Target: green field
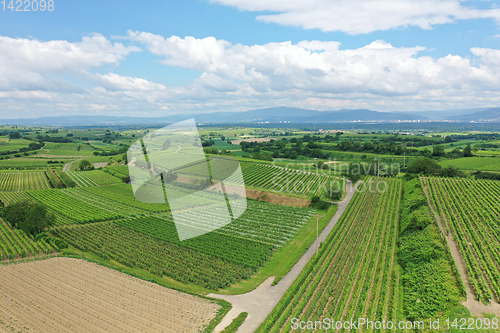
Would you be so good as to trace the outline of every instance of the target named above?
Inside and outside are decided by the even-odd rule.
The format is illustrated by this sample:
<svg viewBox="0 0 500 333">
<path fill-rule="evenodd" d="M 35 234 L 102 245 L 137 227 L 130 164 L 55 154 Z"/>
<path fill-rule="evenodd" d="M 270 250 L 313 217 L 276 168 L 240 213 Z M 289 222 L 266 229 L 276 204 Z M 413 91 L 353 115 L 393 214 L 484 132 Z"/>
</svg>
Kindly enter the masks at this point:
<svg viewBox="0 0 500 333">
<path fill-rule="evenodd" d="M 116 201 L 120 203 L 141 209 L 148 211 L 155 212 L 164 212 L 168 210 L 168 205 L 162 204 L 156 204 L 144 203 L 136 200 L 131 186 L 126 184 L 118 184 L 116 185 L 103 186 L 95 187 L 90 187 L 84 188 L 84 190 L 96 195 Z"/>
<path fill-rule="evenodd" d="M 292 332 L 291 318 L 298 318 L 302 321 L 316 321 L 328 317 L 340 321 L 366 317 L 372 320 L 395 320 L 403 306 L 400 296 L 400 276 L 397 260 L 396 242 L 398 231 L 398 214 L 401 196 L 401 181 L 368 179 L 358 190 L 341 219 L 322 245 L 318 254 L 311 260 L 286 292 L 267 319 L 256 332 Z M 383 192 L 375 191 L 379 182 L 387 182 L 387 190 Z"/>
<path fill-rule="evenodd" d="M 67 173 L 70 178 L 76 183 L 78 187 L 85 187 L 101 185 L 119 184 L 122 183 L 122 180 L 112 175 L 101 170 L 93 170 L 91 171 L 83 171 L 85 172 L 72 171 Z"/>
<path fill-rule="evenodd" d="M 24 258 L 28 256 L 38 256 L 43 253 L 47 254 L 53 252 L 54 248 L 43 240 L 37 242 L 31 237 L 26 235 L 23 231 L 13 228 L 6 222 L 0 218 L 0 261 L 8 259 L 12 260 L 18 257 Z"/>
<path fill-rule="evenodd" d="M 248 164 L 243 164 L 242 169 L 244 177 L 245 185 L 261 189 L 265 189 L 277 193 L 294 195 L 306 197 L 319 196 L 324 199 L 328 199 L 327 196 L 330 193 L 339 192 L 343 193 L 345 186 L 343 179 L 319 173 L 315 173 L 292 169 L 284 168 L 267 164 L 246 163 Z"/>
<path fill-rule="evenodd" d="M 14 173 L 10 172 L 0 172 L 0 191 L 20 191 L 38 189 L 51 189 L 48 180 L 44 172 L 18 172 Z"/>
<path fill-rule="evenodd" d="M 249 209 L 243 216 L 219 230 L 180 243 L 171 215 L 150 216 L 102 223 L 95 223 L 82 226 L 61 227 L 52 231 L 80 250 L 92 252 L 106 258 L 111 258 L 131 267 L 138 266 L 158 275 L 165 275 L 182 282 L 191 282 L 212 289 L 218 289 L 247 278 L 268 259 L 274 249 L 284 244 L 295 235 L 309 218 L 310 210 L 275 205 L 262 202 L 249 202 Z M 105 247 L 98 244 L 107 244 Z"/>
<path fill-rule="evenodd" d="M 444 167 L 454 166 L 460 169 L 467 170 L 492 171 L 500 171 L 500 158 L 492 157 L 468 157 L 466 158 L 462 158 L 450 160 L 445 160 L 438 163 Z"/>
<path fill-rule="evenodd" d="M 451 232 L 457 242 L 466 265 L 470 283 L 475 293 L 477 299 L 485 303 L 500 297 L 500 273 L 498 269 L 500 265 L 500 232 L 499 227 L 500 207 L 499 203 L 500 193 L 500 182 L 496 181 L 472 180 L 460 180 L 432 178 L 423 178 L 422 182 L 429 187 L 431 200 L 445 223 L 447 232 Z"/>
</svg>

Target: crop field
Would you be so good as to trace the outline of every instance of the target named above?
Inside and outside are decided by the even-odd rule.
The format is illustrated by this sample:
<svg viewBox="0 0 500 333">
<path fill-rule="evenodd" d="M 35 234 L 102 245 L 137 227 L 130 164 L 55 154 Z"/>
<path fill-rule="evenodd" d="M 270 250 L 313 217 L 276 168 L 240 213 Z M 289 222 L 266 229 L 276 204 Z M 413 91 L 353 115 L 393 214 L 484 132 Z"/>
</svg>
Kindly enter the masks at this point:
<svg viewBox="0 0 500 333">
<path fill-rule="evenodd" d="M 47 179 L 44 172 L 18 172 L 14 173 L 10 172 L 0 172 L 0 191 L 20 191 L 36 189 L 47 189 L 51 188 Z"/>
<path fill-rule="evenodd" d="M 78 187 L 88 187 L 102 185 L 117 184 L 122 183 L 121 179 L 114 176 L 101 170 L 93 170 L 91 171 L 86 171 L 82 172 L 74 171 L 67 172 L 71 179 L 76 183 Z"/>
<path fill-rule="evenodd" d="M 86 261 L 68 258 L 53 258 L 48 260 L 38 261 L 0 267 L 0 331 L 5 332 L 134 332 L 199 332 L 214 318 L 220 306 L 209 300 L 183 293 L 132 277 L 117 271 Z"/>
<path fill-rule="evenodd" d="M 130 267 L 138 266 L 157 275 L 166 275 L 182 282 L 192 282 L 213 289 L 223 287 L 247 277 L 266 261 L 273 250 L 295 235 L 303 224 L 308 221 L 311 211 L 307 209 L 303 209 L 250 201 L 248 209 L 239 219 L 216 231 L 180 243 L 171 215 L 165 214 L 100 223 L 60 228 L 53 230 L 57 235 L 81 250 L 95 253 L 105 258 L 111 258 Z M 268 211 L 273 211 L 271 217 Z"/>
<path fill-rule="evenodd" d="M 80 200 L 60 190 L 52 189 L 48 190 L 28 191 L 29 195 L 38 201 L 44 204 L 48 207 L 61 214 L 80 223 L 84 223 L 116 219 L 123 216 L 108 209 L 100 208 L 96 206 Z"/>
<path fill-rule="evenodd" d="M 109 173 L 114 176 L 119 178 L 127 176 L 129 176 L 129 172 L 128 167 L 129 166 L 116 164 L 117 165 L 108 166 L 102 171 L 104 171 Z"/>
<path fill-rule="evenodd" d="M 80 172 L 80 174 L 82 174 L 93 182 L 97 184 L 98 185 L 102 185 L 117 184 L 122 183 L 122 180 L 101 170 L 94 170 L 90 171 Z"/>
<path fill-rule="evenodd" d="M 131 216 L 144 215 L 148 212 L 147 211 L 118 202 L 89 192 L 82 189 L 74 188 L 59 190 L 76 200 L 78 200 L 87 205 L 96 207 L 100 209 L 115 213 L 123 217 Z"/>
<path fill-rule="evenodd" d="M 235 264 L 219 258 L 196 251 L 168 242 L 136 232 L 111 222 L 89 224 L 55 229 L 53 233 L 82 251 L 95 253 L 103 258 L 114 260 L 130 267 L 140 268 L 160 276 L 167 276 L 184 283 L 192 282 L 208 288 L 215 289 L 229 285 L 242 278 L 246 278 L 252 273 L 252 269 L 240 264 Z"/>
<path fill-rule="evenodd" d="M 370 318 L 370 320 L 395 320 L 398 311 L 402 306 L 400 296 L 400 275 L 396 257 L 396 243 L 398 231 L 398 214 L 402 190 L 401 189 L 402 181 L 393 179 L 379 180 L 368 178 L 355 194 L 347 209 L 320 249 L 319 255 L 314 257 L 307 265 L 284 295 L 263 324 L 259 327 L 258 332 L 288 332 L 292 329 L 290 323 L 292 318 L 297 318 L 302 321 L 313 321 L 334 318 L 339 321 L 349 320 L 353 318 Z"/>
<path fill-rule="evenodd" d="M 306 172 L 299 170 L 290 169 L 264 164 L 249 164 L 243 164 L 242 169 L 246 185 L 254 186 L 260 188 L 267 189 L 279 193 L 298 195 L 308 197 L 316 195 L 324 198 L 330 191 L 334 192 L 338 191 L 343 192 L 345 186 L 344 181 L 340 178 L 314 173 Z"/>
<path fill-rule="evenodd" d="M 125 184 L 118 184 L 114 185 L 93 187 L 89 187 L 82 189 L 91 193 L 126 205 L 145 210 L 155 212 L 164 212 L 169 210 L 168 205 L 164 204 L 156 204 L 144 203 L 139 201 L 135 199 L 131 185 Z"/>
<path fill-rule="evenodd" d="M 0 138 L 0 152 L 7 151 L 11 151 L 18 150 L 22 148 L 27 148 L 32 141 L 23 139 L 11 139 L 4 137 L 5 138 Z"/>
<path fill-rule="evenodd" d="M 85 172 L 69 171 L 71 172 L 67 172 L 67 175 L 75 182 L 78 187 L 84 187 L 97 186 L 98 184 L 88 177 L 87 176 Z M 75 164 L 74 162 L 72 165 Z M 77 162 L 76 165 L 78 165 Z"/>
<path fill-rule="evenodd" d="M 0 219 L 0 261 L 9 259 L 11 260 L 17 257 L 37 256 L 41 253 L 52 253 L 54 250 L 51 245 L 42 240 L 36 241 L 31 237 L 26 235 L 23 231 L 10 227 L 10 225 L 2 219 Z"/>
<path fill-rule="evenodd" d="M 491 171 L 500 171 L 500 158 L 494 157 L 468 157 L 466 158 L 462 158 L 450 160 L 446 160 L 439 163 L 442 167 L 454 166 L 460 169 L 470 170 Z"/>
<path fill-rule="evenodd" d="M 422 178 L 422 183 L 429 188 L 431 200 L 445 224 L 447 232 L 451 232 L 459 247 L 462 257 L 465 262 L 470 283 L 475 293 L 477 300 L 487 303 L 492 300 L 499 301 L 500 295 L 500 244 L 500 231 L 499 227 L 500 213 L 500 182 L 496 181 L 457 179 Z"/>
</svg>

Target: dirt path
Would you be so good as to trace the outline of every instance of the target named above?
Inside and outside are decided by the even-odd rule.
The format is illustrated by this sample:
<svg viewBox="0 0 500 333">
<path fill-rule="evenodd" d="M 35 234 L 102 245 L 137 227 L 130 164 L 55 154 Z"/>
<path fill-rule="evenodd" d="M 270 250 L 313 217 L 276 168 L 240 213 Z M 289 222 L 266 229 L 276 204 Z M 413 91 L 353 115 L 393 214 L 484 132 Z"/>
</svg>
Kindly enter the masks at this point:
<svg viewBox="0 0 500 333">
<path fill-rule="evenodd" d="M 73 163 L 77 162 L 83 159 L 84 158 L 80 158 L 80 159 L 75 160 L 69 163 L 65 164 L 62 171 L 64 172 L 68 172 L 70 167 Z"/>
<path fill-rule="evenodd" d="M 475 300 L 475 296 L 469 282 L 469 278 L 466 270 L 465 263 L 461 255 L 459 248 L 452 235 L 451 232 L 447 235 L 446 228 L 444 222 L 437 212 L 431 200 L 429 190 L 427 184 L 421 179 L 422 186 L 427 197 L 429 204 L 444 238 L 445 238 L 460 276 L 465 286 L 467 300 L 461 303 L 475 316 L 482 316 L 483 313 L 492 313 L 500 316 L 500 304 L 493 302 L 487 305 Z"/>
<path fill-rule="evenodd" d="M 273 286 L 271 285 L 275 277 L 270 277 L 254 290 L 248 293 L 240 295 L 227 295 L 209 294 L 208 296 L 213 298 L 224 299 L 232 304 L 232 308 L 213 332 L 220 332 L 227 326 L 242 312 L 248 312 L 248 316 L 238 331 L 241 333 L 251 333 L 255 331 L 266 318 L 309 261 L 313 256 L 316 250 L 316 243 L 314 242 L 299 260 L 277 285 Z M 347 194 L 343 201 L 338 203 L 338 210 L 324 229 L 319 236 L 319 242 L 323 242 L 330 233 L 347 207 L 358 185 L 352 186 L 346 186 Z"/>
</svg>

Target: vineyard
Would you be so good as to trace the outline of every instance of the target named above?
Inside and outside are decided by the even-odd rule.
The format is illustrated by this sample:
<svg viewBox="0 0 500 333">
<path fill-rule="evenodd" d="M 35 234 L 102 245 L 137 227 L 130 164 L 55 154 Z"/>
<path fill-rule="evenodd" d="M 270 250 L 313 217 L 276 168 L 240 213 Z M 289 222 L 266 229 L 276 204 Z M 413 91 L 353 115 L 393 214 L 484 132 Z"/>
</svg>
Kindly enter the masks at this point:
<svg viewBox="0 0 500 333">
<path fill-rule="evenodd" d="M 78 187 L 89 187 L 101 185 L 118 184 L 122 182 L 120 179 L 112 175 L 101 170 L 93 170 L 91 171 L 80 172 L 78 171 L 73 171 L 67 172 L 67 175 L 76 183 Z"/>
<path fill-rule="evenodd" d="M 68 258 L 52 258 L 52 259 L 7 266 L 0 266 L 0 331 L 5 332 L 120 332 L 198 332 L 208 325 L 215 316 L 220 306 L 211 301 L 170 289 L 132 277 L 114 270 L 86 261 Z"/>
<path fill-rule="evenodd" d="M 116 219 L 123 216 L 108 209 L 98 207 L 80 200 L 70 195 L 62 190 L 52 189 L 50 190 L 28 191 L 29 195 L 36 200 L 44 204 L 51 209 L 79 223 L 84 223 Z"/>
<path fill-rule="evenodd" d="M 180 282 L 187 283 L 191 282 L 208 288 L 215 289 L 227 286 L 238 280 L 247 278 L 252 273 L 252 269 L 243 265 L 232 263 L 228 261 L 149 236 L 131 230 L 111 222 L 89 224 L 55 229 L 53 233 L 82 251 L 94 253 L 106 259 L 112 259 L 130 267 L 140 268 L 160 276 L 167 276 Z"/>
<path fill-rule="evenodd" d="M 486 304 L 492 300 L 500 301 L 500 273 L 498 269 L 500 265 L 500 231 L 499 227 L 500 207 L 500 182 L 494 181 L 459 179 L 421 178 L 423 185 L 429 188 L 431 200 L 438 213 L 444 221 L 447 233 L 451 232 L 459 247 L 462 257 L 465 262 L 470 284 L 474 291 L 477 299 Z"/>
<path fill-rule="evenodd" d="M 47 189 L 51 188 L 49 184 L 48 180 L 44 172 L 0 172 L 0 191 L 20 191 L 36 189 Z"/>
<path fill-rule="evenodd" d="M 156 204 L 144 203 L 139 201 L 135 199 L 133 191 L 131 186 L 126 184 L 119 184 L 115 185 L 103 186 L 96 187 L 92 187 L 84 188 L 83 190 L 99 196 L 105 198 L 133 207 L 149 211 L 156 212 L 164 212 L 169 210 L 168 205 L 164 204 Z"/>
<path fill-rule="evenodd" d="M 341 178 L 316 173 L 306 172 L 301 170 L 289 169 L 271 165 L 247 163 L 242 166 L 245 184 L 247 185 L 269 190 L 279 193 L 290 194 L 308 197 L 315 195 L 326 198 L 328 193 L 335 192 L 344 192 L 345 184 Z"/>
<path fill-rule="evenodd" d="M 54 250 L 52 246 L 43 240 L 35 241 L 31 236 L 27 236 L 23 231 L 10 227 L 10 225 L 2 219 L 0 219 L 0 261 L 5 260 L 11 260 L 17 257 L 37 256 L 41 253 L 52 253 Z"/>
<path fill-rule="evenodd" d="M 98 223 L 84 226 L 60 228 L 53 230 L 57 235 L 81 250 L 95 253 L 105 258 L 112 258 L 131 267 L 137 265 L 158 275 L 167 275 L 180 281 L 196 283 L 214 289 L 220 288 L 242 278 L 246 278 L 267 260 L 274 249 L 293 237 L 309 218 L 311 211 L 307 209 L 280 206 L 262 202 L 249 201 L 247 210 L 241 217 L 220 229 L 180 243 L 171 214 L 162 214 L 117 220 L 113 223 Z M 202 274 L 192 269 L 193 265 L 199 266 Z M 206 215 L 202 220 L 209 220 Z"/>
<path fill-rule="evenodd" d="M 339 321 L 349 320 L 353 318 L 368 318 L 372 320 L 395 320 L 402 306 L 400 296 L 400 274 L 396 258 L 396 242 L 398 231 L 398 214 L 401 196 L 401 181 L 393 179 L 379 180 L 370 177 L 360 186 L 340 220 L 321 247 L 318 255 L 311 260 L 286 292 L 277 305 L 259 328 L 257 332 L 288 332 L 292 330 L 290 323 L 292 318 L 297 318 L 302 321 L 313 321 L 334 318 Z"/>
</svg>

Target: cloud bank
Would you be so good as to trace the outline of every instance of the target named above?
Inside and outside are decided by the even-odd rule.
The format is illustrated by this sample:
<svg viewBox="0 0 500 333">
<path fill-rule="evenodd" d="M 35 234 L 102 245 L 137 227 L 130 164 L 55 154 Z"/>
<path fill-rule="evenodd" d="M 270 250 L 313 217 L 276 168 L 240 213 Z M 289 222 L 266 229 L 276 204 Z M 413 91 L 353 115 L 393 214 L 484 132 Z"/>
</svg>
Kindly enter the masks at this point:
<svg viewBox="0 0 500 333">
<path fill-rule="evenodd" d="M 493 19 L 500 23 L 500 8 L 480 9 L 465 5 L 464 1 L 456 0 L 351 0 L 254 0 L 209 0 L 213 3 L 235 7 L 241 10 L 259 12 L 273 12 L 258 15 L 257 19 L 264 22 L 275 23 L 283 25 L 300 27 L 307 29 L 319 29 L 323 31 L 341 31 L 352 35 L 369 33 L 375 31 L 414 26 L 424 29 L 430 29 L 438 25 L 447 24 L 466 19 Z"/>
<path fill-rule="evenodd" d="M 470 58 L 452 54 L 439 58 L 420 55 L 425 46 L 397 47 L 382 40 L 375 40 L 357 49 L 343 49 L 339 42 L 311 40 L 297 43 L 281 42 L 253 45 L 235 44 L 212 37 L 201 38 L 172 36 L 166 37 L 148 32 L 130 31 L 119 43 L 96 33 L 77 42 L 53 41 L 0 37 L 0 107 L 3 111 L 2 118 L 25 116 L 34 114 L 99 113 L 133 115 L 160 115 L 165 113 L 202 112 L 229 110 L 245 110 L 250 108 L 283 105 L 316 109 L 367 108 L 382 110 L 406 110 L 460 108 L 490 106 L 500 103 L 500 50 L 488 48 L 471 48 Z M 200 76 L 187 86 L 173 86 L 141 78 L 140 71 L 134 75 L 122 75 L 116 71 L 132 52 L 148 52 L 158 57 L 159 66 L 174 66 L 200 71 Z"/>
</svg>

